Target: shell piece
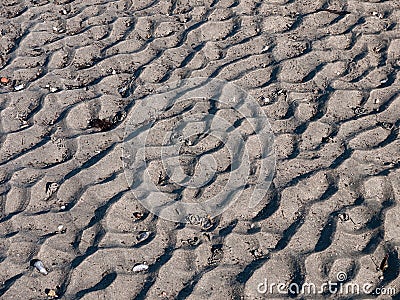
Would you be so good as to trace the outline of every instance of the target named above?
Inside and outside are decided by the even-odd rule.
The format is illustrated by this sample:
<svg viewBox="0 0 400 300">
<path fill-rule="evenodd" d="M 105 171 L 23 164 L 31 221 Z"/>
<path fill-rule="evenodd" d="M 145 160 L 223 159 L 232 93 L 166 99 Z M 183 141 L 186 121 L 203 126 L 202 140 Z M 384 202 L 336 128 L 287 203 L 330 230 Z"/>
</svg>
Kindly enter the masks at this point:
<svg viewBox="0 0 400 300">
<path fill-rule="evenodd" d="M 206 230 L 210 229 L 213 225 L 211 218 L 208 216 L 204 217 L 197 215 L 189 214 L 186 218 L 187 221 L 192 225 L 201 227 L 202 230 Z"/>
<path fill-rule="evenodd" d="M 55 232 L 63 234 L 66 232 L 66 227 L 65 229 L 64 225 L 60 224 L 57 228 L 57 231 Z"/>
<path fill-rule="evenodd" d="M 146 240 L 151 236 L 151 232 L 149 231 L 140 231 L 136 238 L 137 238 L 138 242 L 141 242 Z"/>
<path fill-rule="evenodd" d="M 389 264 L 388 265 L 389 254 L 386 254 L 381 263 L 379 268 L 383 273 L 387 268 L 388 270 Z"/>
<path fill-rule="evenodd" d="M 133 267 L 132 271 L 135 272 L 139 272 L 143 271 L 148 270 L 149 266 L 145 264 L 137 264 Z"/>
<path fill-rule="evenodd" d="M 46 185 L 46 199 L 49 199 L 58 189 L 59 188 L 59 184 L 55 182 L 47 182 Z"/>
<path fill-rule="evenodd" d="M 99 129 L 102 131 L 106 131 L 110 130 L 113 126 L 113 123 L 106 119 L 100 119 L 96 118 L 94 119 L 93 119 L 88 122 L 88 126 L 91 127 Z"/>
<path fill-rule="evenodd" d="M 126 114 L 127 115 L 125 111 L 121 111 L 116 113 L 112 120 L 113 123 L 117 123 L 122 121 L 126 118 Z"/>
<path fill-rule="evenodd" d="M 33 265 L 41 274 L 46 275 L 48 274 L 48 272 L 44 266 L 43 262 L 41 260 L 35 259 L 31 261 L 31 265 Z"/>
<path fill-rule="evenodd" d="M 23 89 L 24 88 L 24 84 L 18 84 L 20 85 L 16 85 L 14 88 L 15 91 L 19 91 Z"/>
</svg>

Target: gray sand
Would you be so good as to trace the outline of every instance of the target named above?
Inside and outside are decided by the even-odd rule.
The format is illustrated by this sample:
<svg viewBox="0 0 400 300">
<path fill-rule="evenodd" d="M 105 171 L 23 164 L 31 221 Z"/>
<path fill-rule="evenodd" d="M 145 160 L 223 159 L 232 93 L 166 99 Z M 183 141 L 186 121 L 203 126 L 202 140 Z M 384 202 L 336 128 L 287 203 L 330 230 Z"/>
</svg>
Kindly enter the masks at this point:
<svg viewBox="0 0 400 300">
<path fill-rule="evenodd" d="M 385 1 L 331 0 L 327 1 L 287 0 L 223 0 L 133 1 L 3 0 L 0 5 L 0 76 L 9 79 L 0 89 L 0 299 L 6 299 L 82 299 L 288 299 L 400 299 L 400 234 L 400 143 L 399 134 L 400 4 L 399 0 Z M 145 100 L 167 85 L 182 79 L 208 77 L 227 81 L 246 91 L 268 118 L 275 139 L 274 152 L 275 168 L 260 172 L 260 149 L 255 141 L 261 134 L 253 132 L 245 119 L 233 131 L 244 136 L 254 174 L 236 201 L 220 215 L 191 217 L 191 225 L 163 220 L 141 205 L 125 178 L 124 165 L 135 162 L 123 155 L 125 130 L 131 116 L 147 118 L 146 109 L 134 111 L 143 104 L 165 111 L 147 142 L 145 171 L 164 194 L 196 202 L 221 194 L 230 175 L 231 155 L 218 139 L 201 135 L 207 127 L 205 121 L 187 123 L 194 140 L 184 140 L 186 150 L 178 160 L 186 175 L 198 174 L 203 181 L 210 180 L 205 187 L 180 189 L 164 171 L 159 155 L 161 140 L 177 122 L 193 113 L 207 117 L 212 109 L 207 101 L 169 109 Z M 316 294 L 262 291 L 266 280 L 277 285 L 312 283 L 318 287 L 329 281 L 370 286 L 375 295 L 334 293 Z M 248 207 L 256 180 L 253 176 L 274 178 L 255 207 Z M 234 123 L 241 116 L 221 106 L 215 116 Z M 32 259 L 40 259 L 49 274 L 41 274 L 33 265 Z M 199 171 L 201 166 L 216 170 L 216 177 Z M 146 264 L 148 268 L 137 273 L 137 264 Z M 144 200 L 149 196 L 142 189 Z"/>
</svg>

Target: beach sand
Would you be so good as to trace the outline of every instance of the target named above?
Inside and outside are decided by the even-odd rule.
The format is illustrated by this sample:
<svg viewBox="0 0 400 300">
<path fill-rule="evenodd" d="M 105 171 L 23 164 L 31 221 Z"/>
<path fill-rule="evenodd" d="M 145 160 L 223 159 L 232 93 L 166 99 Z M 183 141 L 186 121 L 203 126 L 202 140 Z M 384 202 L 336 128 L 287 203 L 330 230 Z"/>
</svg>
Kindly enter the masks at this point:
<svg viewBox="0 0 400 300">
<path fill-rule="evenodd" d="M 399 136 L 400 114 L 399 76 L 400 62 L 400 1 L 310 0 L 213 0 L 145 0 L 135 1 L 3 0 L 0 6 L 0 93 L 0 299 L 191 299 L 399 299 L 400 295 L 400 227 L 400 141 Z M 200 77 L 214 78 L 232 83 L 248 93 L 267 117 L 275 137 L 274 148 L 276 166 L 264 174 L 257 174 L 260 164 L 252 164 L 257 176 L 274 176 L 269 188 L 253 209 L 248 204 L 254 185 L 250 182 L 235 202 L 221 214 L 203 218 L 203 224 L 188 224 L 164 220 L 142 205 L 126 179 L 123 150 L 126 125 L 131 116 L 147 117 L 138 107 L 140 102 L 151 108 L 162 104 L 146 101 L 147 97 L 176 80 Z M 204 189 L 180 189 L 170 182 L 158 160 L 150 160 L 145 169 L 164 194 L 175 193 L 190 201 L 202 201 L 222 192 L 230 174 L 230 155 L 216 140 L 209 140 L 180 160 L 189 175 L 196 171 L 198 158 L 209 152 L 213 157 L 218 173 Z M 318 288 L 328 281 L 371 286 L 367 290 L 374 295 L 335 293 L 314 294 L 286 289 L 311 283 Z M 200 103 L 177 108 L 177 119 L 185 113 L 211 112 Z M 247 136 L 261 138 L 247 127 L 244 120 L 237 129 Z M 162 135 L 156 131 L 148 142 L 158 146 Z M 44 275 L 33 265 L 40 259 L 48 274 Z M 165 129 L 177 120 L 165 115 L 159 121 L 166 121 Z M 219 115 L 222 119 L 239 118 L 234 112 Z M 192 130 L 201 134 L 203 122 Z M 248 151 L 256 156 L 258 148 L 253 146 Z M 287 285 L 281 294 L 277 284 Z M 156 156 L 149 145 L 147 154 Z"/>
</svg>

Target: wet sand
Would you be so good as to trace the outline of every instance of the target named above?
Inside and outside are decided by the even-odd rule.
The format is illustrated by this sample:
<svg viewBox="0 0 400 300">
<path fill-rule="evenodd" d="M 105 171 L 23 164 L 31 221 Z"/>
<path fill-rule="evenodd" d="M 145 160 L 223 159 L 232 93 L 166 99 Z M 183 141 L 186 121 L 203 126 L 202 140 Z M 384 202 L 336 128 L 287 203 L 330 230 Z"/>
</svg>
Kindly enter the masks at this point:
<svg viewBox="0 0 400 300">
<path fill-rule="evenodd" d="M 383 287 L 396 289 L 395 295 L 351 295 L 352 299 L 398 299 L 400 294 L 399 234 L 400 220 L 400 141 L 399 136 L 400 114 L 399 78 L 400 60 L 400 3 L 396 1 L 358 1 L 346 0 L 312 1 L 300 0 L 140 1 L 29 1 L 5 0 L 0 3 L 0 77 L 4 77 L 0 91 L 0 299 L 8 299 L 66 299 L 321 299 L 350 299 L 349 295 L 327 293 L 320 295 L 270 292 L 262 293 L 263 283 L 303 284 L 309 281 L 318 286 L 329 281 L 338 282 L 338 273 L 346 274 L 342 283 L 371 284 L 370 291 Z M 220 215 L 210 218 L 210 226 L 172 222 L 158 217 L 141 205 L 130 188 L 124 174 L 123 151 L 126 123 L 138 104 L 159 89 L 179 79 L 205 77 L 229 81 L 245 90 L 258 104 L 268 118 L 275 140 L 276 167 L 271 186 L 255 208 L 247 208 L 253 185 L 248 183 L 237 201 Z M 183 197 L 200 201 L 220 192 L 229 173 L 229 156 L 217 142 L 207 141 L 205 148 L 196 154 L 212 153 L 219 172 L 205 189 L 183 191 Z M 159 164 L 148 164 L 148 170 L 166 193 L 175 192 L 177 187 L 163 184 L 167 177 L 158 177 Z M 185 160 L 189 173 L 196 169 L 196 155 Z M 34 258 L 41 261 L 49 274 L 41 274 L 33 265 Z M 211 109 L 193 105 L 183 112 Z M 137 272 L 137 264 L 147 265 L 147 269 Z M 251 136 L 244 124 L 238 128 Z"/>
</svg>

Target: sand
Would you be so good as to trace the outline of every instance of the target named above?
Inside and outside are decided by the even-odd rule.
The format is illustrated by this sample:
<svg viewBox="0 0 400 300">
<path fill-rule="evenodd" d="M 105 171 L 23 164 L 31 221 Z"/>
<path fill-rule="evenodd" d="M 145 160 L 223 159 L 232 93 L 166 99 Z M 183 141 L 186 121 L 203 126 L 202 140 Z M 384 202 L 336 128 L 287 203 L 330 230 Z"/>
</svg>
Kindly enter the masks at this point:
<svg viewBox="0 0 400 300">
<path fill-rule="evenodd" d="M 400 144 L 399 133 L 400 1 L 311 0 L 223 0 L 133 1 L 3 0 L 0 6 L 0 94 L 0 299 L 331 299 L 399 299 L 400 295 L 400 208 Z M 230 94 L 231 88 L 221 93 L 237 100 L 254 99 L 259 115 L 266 114 L 267 136 L 251 129 L 252 109 L 244 117 L 221 105 L 211 106 L 207 99 L 170 107 L 161 101 L 150 101 L 151 97 L 179 80 L 207 78 L 233 84 L 243 90 L 246 95 Z M 214 215 L 212 210 L 196 217 L 183 209 L 174 216 L 190 223 L 180 223 L 154 211 L 163 194 L 197 204 L 222 193 L 241 190 L 235 202 Z M 241 181 L 245 173 L 233 171 L 231 167 L 236 161 L 221 141 L 228 127 L 221 127 L 219 140 L 205 134 L 210 115 L 220 120 L 216 126 L 231 121 L 230 136 L 243 137 L 243 144 L 231 144 L 239 152 L 247 148 L 250 176 L 245 184 Z M 136 169 L 137 163 L 125 150 L 132 117 L 156 124 L 143 151 L 148 163 Z M 328 291 L 319 295 L 286 289 L 311 283 L 318 287 L 327 282 L 369 285 L 371 295 Z M 184 170 L 180 174 L 163 169 L 160 152 L 175 143 L 182 145 L 169 157 Z M 138 178 L 133 185 L 126 177 L 127 171 L 134 175 L 147 173 L 159 193 L 148 191 Z M 187 137 L 172 135 L 165 145 L 163 137 L 176 132 L 177 124 L 190 129 Z M 183 188 L 179 184 L 195 174 L 201 187 Z M 250 208 L 249 200 L 260 181 L 262 192 Z M 267 141 L 265 153 L 257 145 L 257 141 Z M 40 260 L 46 270 L 41 272 L 33 265 Z M 232 188 L 225 185 L 232 176 L 237 176 Z M 144 207 L 139 199 L 153 199 Z M 267 168 L 262 169 L 262 158 L 267 158 Z M 287 285 L 281 294 L 277 284 Z M 187 122 L 194 115 L 200 118 Z"/>
</svg>

